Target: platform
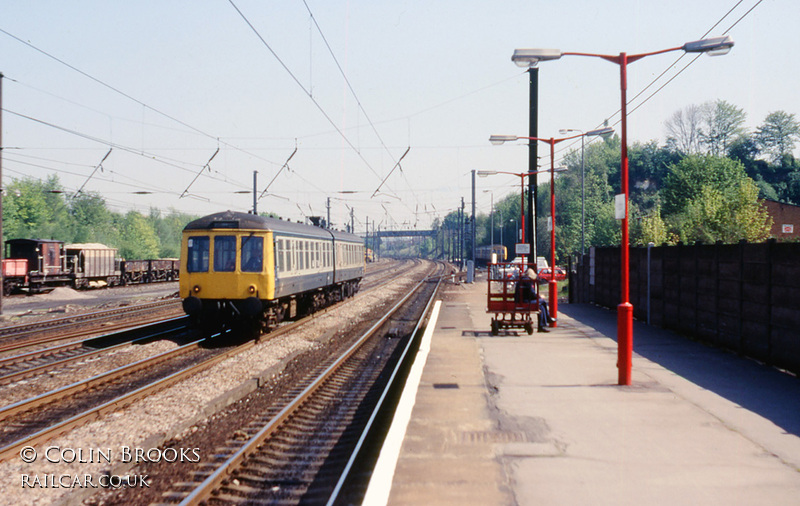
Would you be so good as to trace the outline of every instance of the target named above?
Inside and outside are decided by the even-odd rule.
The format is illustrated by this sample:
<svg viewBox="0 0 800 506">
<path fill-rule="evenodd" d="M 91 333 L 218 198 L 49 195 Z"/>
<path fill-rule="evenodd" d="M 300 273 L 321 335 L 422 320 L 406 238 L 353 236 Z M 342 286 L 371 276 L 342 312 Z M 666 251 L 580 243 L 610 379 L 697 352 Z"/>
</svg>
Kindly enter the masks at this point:
<svg viewBox="0 0 800 506">
<path fill-rule="evenodd" d="M 486 308 L 486 284 L 479 276 L 474 284 L 449 285 L 444 292 L 437 319 L 431 328 L 428 356 L 421 352 L 419 385 L 405 395 L 413 405 L 407 425 L 392 428 L 389 437 L 397 439 L 395 453 L 385 446 L 367 496 L 367 504 L 415 505 L 566 504 L 573 505 L 674 504 L 800 505 L 800 379 L 760 364 L 638 322 L 634 324 L 633 385 L 618 387 L 616 363 L 616 313 L 592 306 L 560 304 L 558 326 L 549 333 L 504 332 L 492 338 Z"/>
</svg>

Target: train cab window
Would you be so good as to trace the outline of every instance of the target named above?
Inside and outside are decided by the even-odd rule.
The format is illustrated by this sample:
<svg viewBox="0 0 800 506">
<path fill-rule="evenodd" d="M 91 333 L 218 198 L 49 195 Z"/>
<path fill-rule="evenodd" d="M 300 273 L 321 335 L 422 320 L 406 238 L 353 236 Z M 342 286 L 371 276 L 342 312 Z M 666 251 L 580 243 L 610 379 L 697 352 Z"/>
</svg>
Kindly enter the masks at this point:
<svg viewBox="0 0 800 506">
<path fill-rule="evenodd" d="M 205 236 L 201 236 L 197 237 L 192 237 L 188 238 L 188 249 L 187 272 L 207 272 L 209 267 L 209 237 Z"/>
<path fill-rule="evenodd" d="M 263 269 L 263 237 L 248 236 L 242 238 L 241 257 L 241 270 L 244 272 L 261 272 Z"/>
<path fill-rule="evenodd" d="M 214 239 L 214 271 L 219 272 L 231 272 L 235 270 L 236 252 L 236 236 L 216 236 Z"/>
</svg>

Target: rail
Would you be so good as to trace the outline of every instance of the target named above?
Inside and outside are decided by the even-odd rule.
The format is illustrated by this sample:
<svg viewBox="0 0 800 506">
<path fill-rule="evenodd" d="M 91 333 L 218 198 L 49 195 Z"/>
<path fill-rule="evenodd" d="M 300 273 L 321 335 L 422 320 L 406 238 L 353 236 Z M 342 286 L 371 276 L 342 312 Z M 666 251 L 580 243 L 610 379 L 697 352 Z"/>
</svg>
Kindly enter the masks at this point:
<svg viewBox="0 0 800 506">
<path fill-rule="evenodd" d="M 320 374 L 234 453 L 223 462 L 201 483 L 180 501 L 182 505 L 196 504 L 212 497 L 214 491 L 220 488 L 229 478 L 232 473 L 257 452 L 259 447 L 277 431 L 279 427 L 287 421 L 325 385 L 331 382 L 333 378 L 356 352 L 391 318 L 410 300 L 427 281 L 427 277 L 414 286 L 409 292 L 366 331 L 345 351 L 341 354 Z"/>
</svg>

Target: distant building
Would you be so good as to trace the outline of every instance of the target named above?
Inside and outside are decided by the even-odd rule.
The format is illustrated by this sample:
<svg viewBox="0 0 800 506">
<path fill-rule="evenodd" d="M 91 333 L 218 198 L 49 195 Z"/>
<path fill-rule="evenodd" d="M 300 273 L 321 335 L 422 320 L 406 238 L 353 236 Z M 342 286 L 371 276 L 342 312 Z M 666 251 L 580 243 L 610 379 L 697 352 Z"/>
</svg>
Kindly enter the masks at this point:
<svg viewBox="0 0 800 506">
<path fill-rule="evenodd" d="M 800 206 L 792 204 L 783 203 L 767 199 L 763 199 L 762 201 L 773 220 L 773 224 L 770 233 L 772 237 L 778 240 L 800 240 Z"/>
</svg>

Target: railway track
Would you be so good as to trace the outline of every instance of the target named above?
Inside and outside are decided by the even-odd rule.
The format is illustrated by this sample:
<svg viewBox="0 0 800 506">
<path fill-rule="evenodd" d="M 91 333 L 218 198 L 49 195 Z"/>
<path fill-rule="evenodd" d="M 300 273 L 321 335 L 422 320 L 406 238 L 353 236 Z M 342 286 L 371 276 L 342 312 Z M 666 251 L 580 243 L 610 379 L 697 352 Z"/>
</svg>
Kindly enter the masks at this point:
<svg viewBox="0 0 800 506">
<path fill-rule="evenodd" d="M 225 352 L 215 353 L 200 348 L 207 339 L 196 339 L 179 347 L 97 375 L 0 408 L 0 460 L 6 460 L 23 446 L 38 444 L 96 417 L 117 409 L 182 379 L 187 376 L 224 358 Z M 187 331 L 185 326 L 169 332 L 173 335 Z M 175 360 L 182 357 L 182 363 L 189 366 L 182 368 Z M 201 358 L 205 354 L 211 357 Z"/>
<path fill-rule="evenodd" d="M 217 348 L 208 345 L 219 334 L 206 339 L 197 339 L 177 348 L 50 391 L 0 408 L 0 460 L 7 459 L 24 446 L 32 446 L 50 439 L 71 429 L 176 383 L 229 357 L 247 350 L 255 344 L 253 340 L 243 342 L 236 346 Z M 187 318 L 182 318 L 177 322 L 167 323 L 167 331 L 160 325 L 151 326 L 151 331 L 142 336 L 140 340 L 151 340 L 157 337 L 173 337 L 187 330 Z M 86 354 L 59 358 L 41 366 L 23 367 L 21 371 L 7 373 L 7 377 L 22 377 L 86 358 Z M 332 306 L 300 320 L 285 324 L 267 335 L 271 337 L 289 332 L 333 308 Z M 70 343 L 63 348 L 65 355 L 78 354 L 72 347 L 84 343 Z M 5 381 L 6 377 L 0 377 L 0 382 Z"/>
<path fill-rule="evenodd" d="M 24 348 L 82 337 L 90 333 L 107 332 L 131 327 L 133 325 L 151 323 L 165 319 L 163 312 L 180 310 L 180 300 L 175 299 L 154 302 L 88 313 L 39 322 L 4 327 L 0 327 L 0 353 L 13 352 Z M 154 313 L 159 313 L 159 317 L 154 317 Z"/>
<path fill-rule="evenodd" d="M 341 492 L 349 503 L 361 493 L 364 483 L 360 483 L 358 456 L 372 437 L 382 437 L 379 429 L 380 411 L 404 365 L 402 359 L 410 355 L 411 344 L 438 286 L 426 278 L 409 291 L 398 303 L 339 356 L 321 364 L 272 408 L 240 430 L 222 447 L 216 450 L 214 461 L 206 463 L 194 471 L 195 482 L 183 482 L 163 497 L 165 501 L 191 505 L 203 501 L 209 504 L 230 504 L 258 502 L 267 504 L 334 503 Z M 420 290 L 427 292 L 423 302 L 418 298 Z"/>
<path fill-rule="evenodd" d="M 188 322 L 188 317 L 183 316 L 152 324 L 131 328 L 119 332 L 75 342 L 70 342 L 13 356 L 0 357 L 0 385 L 7 384 L 39 374 L 99 355 L 112 352 L 125 346 L 145 342 L 186 327 Z"/>
</svg>

